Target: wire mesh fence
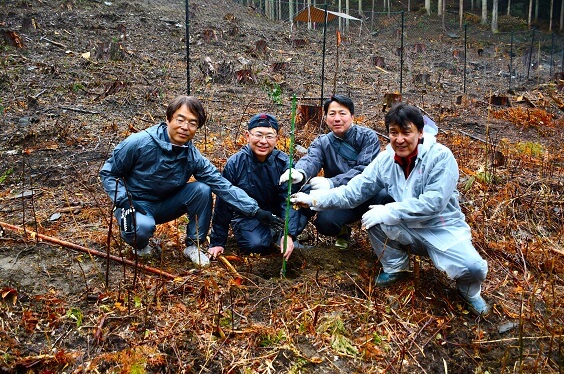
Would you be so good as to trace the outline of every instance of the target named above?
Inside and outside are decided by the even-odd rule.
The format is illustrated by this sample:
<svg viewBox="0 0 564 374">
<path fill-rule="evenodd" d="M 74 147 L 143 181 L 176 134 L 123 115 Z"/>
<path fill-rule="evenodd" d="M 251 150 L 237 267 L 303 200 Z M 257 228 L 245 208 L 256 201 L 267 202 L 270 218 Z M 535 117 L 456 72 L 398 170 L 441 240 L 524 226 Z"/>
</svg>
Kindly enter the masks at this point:
<svg viewBox="0 0 564 374">
<path fill-rule="evenodd" d="M 508 91 L 543 83 L 562 76 L 564 61 L 564 41 L 561 35 L 528 28 L 524 22 L 514 17 L 500 16 L 499 32 L 491 32 L 491 26 L 480 24 L 480 17 L 469 13 L 460 20 L 458 11 L 448 12 L 441 16 L 427 15 L 425 11 L 407 12 L 400 10 L 382 12 L 362 11 L 355 9 L 343 9 L 327 4 L 315 5 L 314 1 L 289 2 L 261 0 L 236 0 L 236 2 L 253 7 L 267 17 L 285 23 L 287 27 L 295 32 L 302 30 L 319 30 L 319 38 L 332 38 L 338 29 L 346 43 L 361 45 L 368 42 L 369 47 L 358 56 L 349 51 L 346 57 L 364 64 L 368 61 L 371 71 L 366 72 L 375 80 L 375 85 L 397 93 L 423 94 L 430 89 L 441 89 L 447 92 L 482 96 L 486 93 L 496 90 Z M 313 16 L 310 6 L 334 16 L 325 24 Z M 304 15 L 309 22 L 293 21 Z M 332 48 L 332 41 L 322 50 L 325 59 L 325 48 Z M 347 66 L 341 66 L 341 74 L 346 74 Z M 485 86 L 481 83 L 485 80 L 493 84 Z M 348 65 L 359 66 L 351 61 Z M 330 68 L 324 73 L 331 74 Z"/>
</svg>

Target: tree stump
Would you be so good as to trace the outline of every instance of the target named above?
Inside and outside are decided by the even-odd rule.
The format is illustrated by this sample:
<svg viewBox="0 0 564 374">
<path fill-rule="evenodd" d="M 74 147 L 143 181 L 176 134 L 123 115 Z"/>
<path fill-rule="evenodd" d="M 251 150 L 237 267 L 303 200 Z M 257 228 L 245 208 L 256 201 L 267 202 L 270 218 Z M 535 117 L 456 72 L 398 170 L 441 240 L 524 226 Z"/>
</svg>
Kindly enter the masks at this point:
<svg viewBox="0 0 564 374">
<path fill-rule="evenodd" d="M 305 127 L 309 123 L 319 124 L 322 118 L 322 109 L 321 105 L 317 104 L 299 104 L 297 107 L 296 126 L 301 127 Z"/>
<path fill-rule="evenodd" d="M 382 111 L 385 112 L 394 105 L 394 104 L 402 101 L 402 95 L 398 93 L 388 93 L 384 94 L 384 102 Z"/>
<path fill-rule="evenodd" d="M 255 44 L 255 48 L 258 53 L 263 54 L 263 55 L 267 53 L 268 47 L 267 43 L 266 41 L 261 39 L 262 40 L 258 40 Z"/>
<path fill-rule="evenodd" d="M 287 68 L 287 62 L 275 62 L 271 64 L 271 71 L 273 72 L 277 72 L 288 69 Z"/>
<path fill-rule="evenodd" d="M 235 76 L 238 83 L 250 83 L 255 81 L 254 75 L 251 69 L 243 69 L 235 71 Z"/>
<path fill-rule="evenodd" d="M 385 67 L 385 65 L 384 58 L 380 56 L 373 56 L 372 59 L 373 64 L 376 66 L 384 69 Z"/>
</svg>

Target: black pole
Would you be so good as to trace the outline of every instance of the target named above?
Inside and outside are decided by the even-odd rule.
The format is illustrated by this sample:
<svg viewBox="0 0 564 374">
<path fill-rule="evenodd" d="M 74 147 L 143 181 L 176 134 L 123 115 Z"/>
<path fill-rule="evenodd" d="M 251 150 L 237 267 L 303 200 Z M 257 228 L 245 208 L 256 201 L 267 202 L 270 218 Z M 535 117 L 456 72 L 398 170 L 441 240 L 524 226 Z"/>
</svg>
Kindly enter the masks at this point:
<svg viewBox="0 0 564 374">
<path fill-rule="evenodd" d="M 186 60 L 187 90 L 187 95 L 190 95 L 190 51 L 189 42 L 190 44 L 189 35 L 189 1 L 185 0 L 185 4 L 186 32 L 185 38 L 186 40 Z"/>
<path fill-rule="evenodd" d="M 465 95 L 466 91 L 466 80 L 467 58 L 466 59 L 467 53 L 467 27 L 467 23 L 465 23 L 464 28 L 464 59 L 463 70 L 463 92 Z"/>
<path fill-rule="evenodd" d="M 510 55 L 509 76 L 509 90 L 511 90 L 512 77 L 513 73 L 513 45 L 514 43 L 513 38 L 514 34 L 515 33 L 511 32 Z"/>
<path fill-rule="evenodd" d="M 404 13 L 402 10 L 401 15 L 401 30 L 400 59 L 400 76 L 399 89 L 399 93 L 402 94 L 403 84 L 403 68 L 404 40 Z"/>
<path fill-rule="evenodd" d="M 564 47 L 563 47 L 561 59 L 560 69 L 560 73 L 564 72 Z"/>
<path fill-rule="evenodd" d="M 534 45 L 535 29 L 534 27 L 532 30 L 531 44 L 529 54 L 528 64 L 527 75 L 527 81 L 529 78 L 530 68 L 532 64 L 532 54 Z"/>
<path fill-rule="evenodd" d="M 324 19 L 323 40 L 322 62 L 321 82 L 321 86 L 320 105 L 323 106 L 324 96 L 324 77 L 325 63 L 326 45 L 326 41 L 327 19 L 328 21 L 327 3 L 325 3 L 324 6 Z"/>
</svg>

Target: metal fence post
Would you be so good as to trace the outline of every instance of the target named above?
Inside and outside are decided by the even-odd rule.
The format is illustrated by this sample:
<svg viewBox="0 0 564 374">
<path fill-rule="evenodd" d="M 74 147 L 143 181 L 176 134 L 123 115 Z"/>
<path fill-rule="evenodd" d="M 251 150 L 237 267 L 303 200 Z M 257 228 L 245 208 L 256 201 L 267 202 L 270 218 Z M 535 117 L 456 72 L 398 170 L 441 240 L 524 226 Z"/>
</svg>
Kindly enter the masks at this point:
<svg viewBox="0 0 564 374">
<path fill-rule="evenodd" d="M 464 59 L 463 70 L 464 68 L 463 75 L 463 93 L 466 94 L 466 79 L 467 59 L 467 28 L 468 24 L 466 23 L 465 22 L 464 29 Z"/>
<path fill-rule="evenodd" d="M 325 64 L 326 42 L 326 33 L 328 17 L 328 13 L 327 9 L 328 5 L 326 2 L 324 5 L 324 18 L 323 39 L 322 64 L 321 81 L 321 86 L 320 105 L 323 106 L 324 94 L 324 74 Z"/>
<path fill-rule="evenodd" d="M 186 64 L 187 86 L 187 95 L 190 95 L 190 50 L 189 43 L 190 45 L 189 34 L 189 1 L 185 0 L 185 13 L 186 31 L 185 35 L 186 43 Z"/>
<path fill-rule="evenodd" d="M 404 46 L 404 11 L 402 11 L 401 14 L 401 34 L 400 55 L 400 76 L 399 89 L 399 93 L 402 94 L 403 87 L 403 66 Z"/>
</svg>

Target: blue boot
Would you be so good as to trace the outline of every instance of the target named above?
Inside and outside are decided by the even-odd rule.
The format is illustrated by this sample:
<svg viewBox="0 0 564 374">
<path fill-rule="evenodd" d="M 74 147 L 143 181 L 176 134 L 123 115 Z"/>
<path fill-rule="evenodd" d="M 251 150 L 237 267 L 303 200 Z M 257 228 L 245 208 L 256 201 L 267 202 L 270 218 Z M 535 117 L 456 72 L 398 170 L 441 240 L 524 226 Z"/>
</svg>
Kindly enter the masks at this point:
<svg viewBox="0 0 564 374">
<path fill-rule="evenodd" d="M 404 271 L 400 272 L 392 273 L 381 272 L 379 275 L 375 277 L 375 286 L 378 287 L 386 287 L 391 285 L 406 277 L 408 273 Z"/>
<path fill-rule="evenodd" d="M 487 316 L 490 312 L 490 308 L 486 301 L 479 295 L 475 297 L 470 298 L 463 295 L 463 297 L 467 304 L 469 309 L 474 315 L 481 316 Z"/>
</svg>

